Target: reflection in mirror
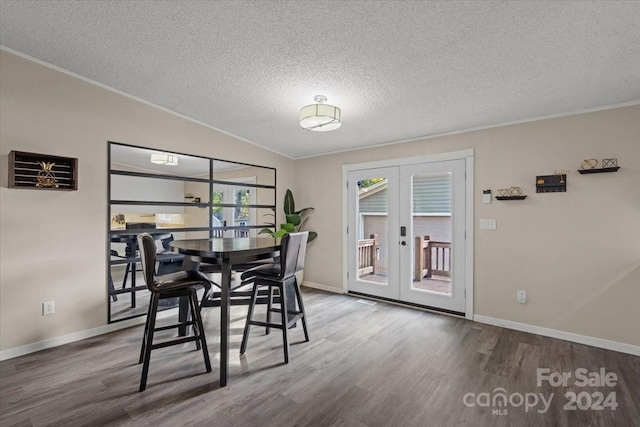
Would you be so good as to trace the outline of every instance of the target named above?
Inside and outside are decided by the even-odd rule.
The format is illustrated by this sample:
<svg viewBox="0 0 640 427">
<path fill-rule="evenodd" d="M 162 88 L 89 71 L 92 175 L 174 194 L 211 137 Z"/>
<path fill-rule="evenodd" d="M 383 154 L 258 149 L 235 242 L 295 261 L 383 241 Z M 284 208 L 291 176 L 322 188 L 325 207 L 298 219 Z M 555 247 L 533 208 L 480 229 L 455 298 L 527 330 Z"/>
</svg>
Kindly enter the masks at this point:
<svg viewBox="0 0 640 427">
<path fill-rule="evenodd" d="M 145 177 L 126 175 L 111 175 L 111 196 L 113 201 L 119 200 L 138 201 L 170 202 L 177 203 L 189 202 L 194 203 L 209 203 L 208 195 L 209 184 L 204 182 L 186 182 L 178 180 L 168 180 L 159 178 Z M 172 206 L 172 211 L 179 212 L 179 210 Z"/>
<path fill-rule="evenodd" d="M 140 173 L 162 175 L 171 175 L 183 177 L 201 177 L 208 178 L 209 174 L 209 159 L 205 158 L 173 153 L 169 153 L 152 149 L 135 147 L 117 144 L 111 144 L 111 170 L 135 172 Z M 175 164 L 161 164 L 152 162 L 152 156 L 172 156 Z"/>
<path fill-rule="evenodd" d="M 229 164 L 229 162 L 213 161 L 213 168 L 214 181 L 212 195 L 212 209 L 214 226 L 250 227 L 245 229 L 226 231 L 219 235 L 226 237 L 243 236 L 257 237 L 260 228 L 268 227 L 273 221 L 272 208 L 275 204 L 275 170 L 271 169 L 247 165 Z"/>
<path fill-rule="evenodd" d="M 184 257 L 171 251 L 169 241 L 184 239 L 204 239 L 222 237 L 258 237 L 259 230 L 273 222 L 273 214 L 276 202 L 275 197 L 276 171 L 272 168 L 237 163 L 114 143 L 110 143 L 110 186 L 109 275 L 108 286 L 110 322 L 147 314 L 149 296 L 140 267 L 140 258 L 136 239 L 139 232 L 149 232 L 156 242 L 157 275 L 181 270 Z M 177 301 L 168 300 L 163 309 L 176 308 Z"/>
<path fill-rule="evenodd" d="M 213 176 L 214 180 L 233 182 L 243 182 L 243 178 L 254 177 L 256 182 L 254 183 L 265 186 L 275 186 L 275 170 L 270 168 L 259 167 L 215 160 L 213 162 Z"/>
</svg>

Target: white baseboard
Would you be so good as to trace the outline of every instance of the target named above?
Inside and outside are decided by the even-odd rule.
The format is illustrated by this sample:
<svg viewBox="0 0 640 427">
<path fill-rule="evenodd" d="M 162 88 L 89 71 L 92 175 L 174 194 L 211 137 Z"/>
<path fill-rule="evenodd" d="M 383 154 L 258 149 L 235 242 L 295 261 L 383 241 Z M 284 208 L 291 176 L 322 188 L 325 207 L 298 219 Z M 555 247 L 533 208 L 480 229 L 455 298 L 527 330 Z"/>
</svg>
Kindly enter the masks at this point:
<svg viewBox="0 0 640 427">
<path fill-rule="evenodd" d="M 638 356 L 640 356 L 640 346 L 624 343 L 588 336 L 573 333 L 564 331 L 546 328 L 527 324 L 480 315 L 474 315 L 473 320 L 478 322 L 501 327 L 540 335 L 564 340 L 568 341 L 620 352 Z"/>
<path fill-rule="evenodd" d="M 90 329 L 64 335 L 9 349 L 0 352 L 0 361 L 9 359 L 62 345 L 127 328 L 145 323 L 146 316 L 139 317 L 105 325 Z M 157 314 L 157 318 L 160 319 L 177 314 L 177 308 L 165 310 Z"/>
<path fill-rule="evenodd" d="M 343 289 L 329 286 L 323 284 L 315 283 L 316 282 L 303 281 L 303 282 L 302 286 L 306 286 L 307 287 L 321 290 L 334 293 L 343 294 L 345 293 Z"/>
</svg>

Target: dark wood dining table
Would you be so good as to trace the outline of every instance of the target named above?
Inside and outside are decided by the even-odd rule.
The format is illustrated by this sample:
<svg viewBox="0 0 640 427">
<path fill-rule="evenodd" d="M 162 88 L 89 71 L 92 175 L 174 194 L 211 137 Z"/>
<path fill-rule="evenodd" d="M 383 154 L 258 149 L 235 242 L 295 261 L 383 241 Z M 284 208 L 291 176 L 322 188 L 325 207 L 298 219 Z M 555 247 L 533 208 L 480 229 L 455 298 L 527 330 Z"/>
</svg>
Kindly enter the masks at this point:
<svg viewBox="0 0 640 427">
<path fill-rule="evenodd" d="M 173 251 L 189 257 L 195 262 L 201 262 L 220 265 L 221 269 L 220 334 L 220 387 L 226 386 L 228 377 L 229 354 L 230 316 L 230 300 L 232 273 L 233 264 L 242 264 L 253 261 L 270 258 L 278 255 L 280 248 L 280 239 L 266 238 L 236 237 L 232 238 L 194 239 L 178 240 L 171 242 L 170 246 Z"/>
</svg>

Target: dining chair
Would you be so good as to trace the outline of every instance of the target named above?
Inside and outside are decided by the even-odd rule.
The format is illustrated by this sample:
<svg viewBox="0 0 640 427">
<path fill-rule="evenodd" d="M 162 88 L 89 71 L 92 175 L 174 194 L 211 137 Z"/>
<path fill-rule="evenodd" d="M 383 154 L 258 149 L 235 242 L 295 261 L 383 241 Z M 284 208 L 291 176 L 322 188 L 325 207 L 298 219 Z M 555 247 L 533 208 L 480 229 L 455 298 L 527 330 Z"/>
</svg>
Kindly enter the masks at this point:
<svg viewBox="0 0 640 427">
<path fill-rule="evenodd" d="M 118 300 L 112 277 L 111 270 L 109 267 L 108 286 L 108 292 L 111 297 L 112 301 L 114 302 L 118 301 Z"/>
<path fill-rule="evenodd" d="M 170 245 L 174 238 L 173 234 L 171 233 L 161 236 L 154 236 L 154 239 L 160 241 L 163 249 L 157 252 L 158 262 L 157 275 L 162 275 L 183 270 L 182 266 L 184 258 L 184 255 L 176 253 L 172 251 Z"/>
<path fill-rule="evenodd" d="M 113 249 L 110 249 L 110 255 L 111 257 L 115 257 L 123 259 L 127 259 L 132 258 L 129 254 L 130 254 L 130 250 L 125 250 L 125 255 L 122 255 L 117 251 Z M 122 289 L 125 289 L 128 279 L 131 268 L 131 264 L 129 261 L 126 265 L 124 276 L 123 275 Z M 135 262 L 134 264 L 134 269 L 135 267 Z"/>
<path fill-rule="evenodd" d="M 211 284 L 205 275 L 197 271 L 181 271 L 164 275 L 156 275 L 156 245 L 153 237 L 147 233 L 143 233 L 137 236 L 138 248 L 139 248 L 144 279 L 151 295 L 143 337 L 142 345 L 138 364 L 143 363 L 139 392 L 144 391 L 146 387 L 151 351 L 160 348 L 195 341 L 197 350 L 202 349 L 206 370 L 211 373 L 211 367 L 202 319 L 198 302 L 196 287 L 201 286 L 205 288 L 205 293 L 210 290 Z M 156 318 L 159 300 L 178 297 L 188 298 L 191 315 L 191 319 L 187 318 L 176 324 L 156 328 Z M 193 326 L 193 336 L 187 336 L 154 344 L 153 339 L 155 332 L 181 327 L 182 326 Z"/>
<path fill-rule="evenodd" d="M 134 249 L 133 241 L 129 241 L 126 245 L 124 255 L 121 255 L 118 251 L 111 249 L 110 254 L 111 256 L 129 260 L 126 266 L 122 284 L 122 289 L 125 289 L 129 278 L 129 274 L 136 275 L 137 273 L 136 261 L 138 249 Z M 150 229 L 156 229 L 157 227 L 155 222 L 137 222 L 139 223 L 129 222 L 125 224 L 125 230 Z M 135 301 L 135 290 L 132 290 L 132 301 Z"/>
<path fill-rule="evenodd" d="M 279 262 L 275 263 L 262 265 L 244 272 L 242 276 L 244 278 L 243 283 L 253 283 L 253 287 L 240 350 L 240 354 L 244 354 L 247 347 L 250 330 L 252 325 L 265 327 L 265 331 L 268 335 L 271 328 L 281 329 L 282 333 L 285 363 L 289 363 L 289 346 L 288 331 L 298 320 L 302 322 L 305 341 L 309 341 L 305 310 L 299 286 L 295 276 L 298 257 L 302 247 L 307 246 L 308 232 L 288 233 L 282 238 Z M 266 322 L 254 320 L 253 316 L 259 289 L 268 287 L 268 295 L 266 317 Z M 280 313 L 280 322 L 276 323 L 271 321 L 272 313 Z M 280 308 L 273 308 L 273 303 L 279 301 Z M 278 293 L 278 300 L 274 301 L 276 289 Z"/>
</svg>

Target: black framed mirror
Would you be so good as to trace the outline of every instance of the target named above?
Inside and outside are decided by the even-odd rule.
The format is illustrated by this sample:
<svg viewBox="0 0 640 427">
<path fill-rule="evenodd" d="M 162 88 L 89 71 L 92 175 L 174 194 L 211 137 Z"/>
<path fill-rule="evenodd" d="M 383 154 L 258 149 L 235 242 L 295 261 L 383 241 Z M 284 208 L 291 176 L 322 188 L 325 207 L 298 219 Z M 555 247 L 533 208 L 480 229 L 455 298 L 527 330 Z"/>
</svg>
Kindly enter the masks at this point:
<svg viewBox="0 0 640 427">
<path fill-rule="evenodd" d="M 271 227 L 276 206 L 276 168 L 135 146 L 109 141 L 108 237 L 108 271 L 107 286 L 109 323 L 146 315 L 149 298 L 140 268 L 136 239 L 141 232 L 149 232 L 156 241 L 158 275 L 181 269 L 182 257 L 169 251 L 169 241 L 189 238 L 256 237 L 262 228 Z M 170 304 L 163 309 L 174 308 Z"/>
</svg>

